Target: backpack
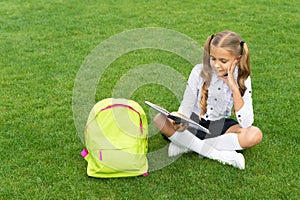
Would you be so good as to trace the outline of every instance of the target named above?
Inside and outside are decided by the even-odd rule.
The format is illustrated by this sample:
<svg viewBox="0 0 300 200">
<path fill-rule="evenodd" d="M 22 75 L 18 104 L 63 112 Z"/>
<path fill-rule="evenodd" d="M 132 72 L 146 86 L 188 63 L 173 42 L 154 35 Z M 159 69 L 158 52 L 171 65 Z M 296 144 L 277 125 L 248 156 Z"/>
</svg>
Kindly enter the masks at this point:
<svg viewBox="0 0 300 200">
<path fill-rule="evenodd" d="M 137 176 L 142 175 L 147 177 L 148 163 L 146 155 L 148 148 L 148 127 L 147 118 L 144 111 L 140 105 L 134 101 L 125 99 L 106 98 L 96 103 L 90 112 L 85 129 L 84 134 L 85 149 L 80 153 L 88 163 L 87 168 L 87 172 L 88 176 L 100 178 L 124 177 Z"/>
</svg>

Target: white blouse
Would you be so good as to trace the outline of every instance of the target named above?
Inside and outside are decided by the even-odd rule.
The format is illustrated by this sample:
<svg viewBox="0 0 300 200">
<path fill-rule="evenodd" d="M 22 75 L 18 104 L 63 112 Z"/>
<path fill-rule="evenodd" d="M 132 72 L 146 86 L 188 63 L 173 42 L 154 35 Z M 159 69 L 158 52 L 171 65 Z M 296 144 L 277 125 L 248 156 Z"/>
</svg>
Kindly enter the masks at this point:
<svg viewBox="0 0 300 200">
<path fill-rule="evenodd" d="M 231 114 L 233 103 L 232 93 L 231 91 L 224 81 L 219 79 L 215 73 L 212 73 L 212 78 L 211 83 L 208 90 L 207 111 L 202 117 L 203 119 L 208 120 L 214 121 L 223 118 L 228 118 Z M 200 75 L 203 65 L 198 63 L 193 69 L 189 77 L 183 99 L 179 108 L 178 112 L 190 117 L 193 112 L 198 115 L 201 113 L 200 102 L 202 86 L 204 81 Z M 240 110 L 235 113 L 237 120 L 239 124 L 242 128 L 246 128 L 252 125 L 254 118 L 252 102 L 251 87 L 251 80 L 250 76 L 245 80 L 245 85 L 247 88 L 243 96 L 244 104 Z M 237 82 L 238 68 L 236 68 L 234 73 L 234 77 Z"/>
</svg>

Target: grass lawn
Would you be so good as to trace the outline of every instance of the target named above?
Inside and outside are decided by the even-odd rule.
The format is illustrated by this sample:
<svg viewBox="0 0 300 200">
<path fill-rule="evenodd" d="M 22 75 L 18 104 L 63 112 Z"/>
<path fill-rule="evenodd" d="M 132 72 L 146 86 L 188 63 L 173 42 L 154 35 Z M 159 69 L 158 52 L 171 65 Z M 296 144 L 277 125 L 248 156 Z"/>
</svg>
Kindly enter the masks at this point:
<svg viewBox="0 0 300 200">
<path fill-rule="evenodd" d="M 190 0 L 178 1 L 155 0 L 151 1 L 125 0 L 107 1 L 46 0 L 10 1 L 0 1 L 0 72 L 0 199 L 171 199 L 300 199 L 300 167 L 299 89 L 300 69 L 299 64 L 300 2 L 295 0 L 287 1 L 272 0 L 252 1 L 194 1 Z M 96 46 L 117 34 L 134 29 L 147 27 L 160 27 L 184 34 L 202 46 L 207 36 L 225 29 L 237 31 L 250 46 L 251 56 L 253 96 L 255 115 L 255 125 L 261 128 L 264 134 L 263 142 L 257 146 L 245 151 L 246 167 L 244 171 L 207 159 L 200 159 L 196 154 L 190 153 L 184 155 L 170 165 L 150 173 L 149 177 L 141 177 L 110 179 L 99 179 L 91 178 L 86 175 L 86 163 L 79 154 L 83 147 L 75 126 L 72 108 L 74 85 L 78 72 L 86 58 Z M 148 48 L 125 53 L 109 65 L 103 73 L 98 83 L 94 101 L 109 97 L 122 76 L 131 70 L 149 63 L 159 63 L 170 67 L 187 79 L 193 65 L 179 56 L 167 51 Z M 148 114 L 149 110 L 143 103 L 146 99 L 162 105 L 171 110 L 176 110 L 179 104 L 173 92 L 157 84 L 146 84 L 134 91 L 131 97 L 142 105 Z M 156 130 L 150 126 L 149 151 L 154 151 L 166 145 L 159 134 L 153 134 Z"/>
</svg>

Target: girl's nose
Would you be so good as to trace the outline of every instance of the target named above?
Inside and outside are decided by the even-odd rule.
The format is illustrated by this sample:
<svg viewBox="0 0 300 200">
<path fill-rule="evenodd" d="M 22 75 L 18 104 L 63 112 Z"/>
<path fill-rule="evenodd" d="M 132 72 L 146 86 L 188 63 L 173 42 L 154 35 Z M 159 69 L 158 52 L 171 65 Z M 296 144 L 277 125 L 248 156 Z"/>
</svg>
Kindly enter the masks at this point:
<svg viewBox="0 0 300 200">
<path fill-rule="evenodd" d="M 220 66 L 217 62 L 215 65 L 216 68 L 219 68 Z"/>
</svg>

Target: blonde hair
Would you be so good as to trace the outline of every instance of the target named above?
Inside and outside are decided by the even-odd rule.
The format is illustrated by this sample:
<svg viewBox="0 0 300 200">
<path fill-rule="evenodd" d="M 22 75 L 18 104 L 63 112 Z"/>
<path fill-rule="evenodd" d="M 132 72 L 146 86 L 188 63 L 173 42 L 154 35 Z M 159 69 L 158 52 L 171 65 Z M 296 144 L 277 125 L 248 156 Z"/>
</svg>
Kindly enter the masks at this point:
<svg viewBox="0 0 300 200">
<path fill-rule="evenodd" d="M 241 95 L 243 96 L 246 90 L 245 81 L 250 74 L 250 58 L 249 51 L 248 47 L 246 43 L 242 41 L 241 37 L 237 33 L 230 31 L 222 31 L 215 35 L 210 36 L 206 39 L 203 56 L 203 69 L 201 72 L 201 77 L 203 78 L 204 82 L 202 89 L 200 104 L 201 110 L 200 117 L 206 113 L 207 109 L 208 89 L 210 85 L 212 73 L 212 69 L 210 63 L 210 49 L 211 45 L 223 48 L 229 51 L 236 57 L 241 56 L 240 61 L 238 65 L 238 74 L 237 81 Z"/>
</svg>

